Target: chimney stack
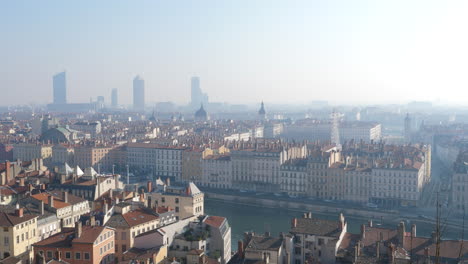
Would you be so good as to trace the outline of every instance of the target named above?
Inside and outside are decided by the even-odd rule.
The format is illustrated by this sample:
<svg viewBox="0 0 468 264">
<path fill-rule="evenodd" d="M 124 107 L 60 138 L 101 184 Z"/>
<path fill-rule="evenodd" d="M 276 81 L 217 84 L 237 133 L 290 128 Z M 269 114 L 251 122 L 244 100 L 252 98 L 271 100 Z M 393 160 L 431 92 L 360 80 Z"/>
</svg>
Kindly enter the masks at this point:
<svg viewBox="0 0 468 264">
<path fill-rule="evenodd" d="M 39 207 L 40 211 L 40 214 L 43 215 L 44 215 L 44 201 L 41 200 L 40 203 Z"/>
<path fill-rule="evenodd" d="M 373 222 L 371 218 L 368 222 L 368 226 L 370 227 L 373 227 Z"/>
<path fill-rule="evenodd" d="M 63 191 L 62 195 L 63 193 L 63 201 L 66 203 L 68 203 L 68 192 L 64 191 Z"/>
<path fill-rule="evenodd" d="M 380 241 L 377 241 L 376 244 L 376 257 L 379 261 L 380 259 Z"/>
<path fill-rule="evenodd" d="M 292 228 L 298 227 L 297 226 L 297 218 L 293 218 L 291 224 Z"/>
<path fill-rule="evenodd" d="M 10 162 L 11 161 L 6 161 L 5 164 L 6 180 L 7 182 L 12 179 L 11 171 Z"/>
<path fill-rule="evenodd" d="M 150 210 L 152 207 L 152 200 L 151 196 L 148 195 L 147 200 L 147 206 Z"/>
<path fill-rule="evenodd" d="M 81 237 L 82 231 L 82 223 L 79 221 L 78 220 L 75 224 L 75 238 L 77 238 Z"/>
<path fill-rule="evenodd" d="M 240 240 L 238 242 L 238 256 L 241 258 L 245 257 L 243 256 L 244 254 L 243 242 L 244 241 Z"/>
<path fill-rule="evenodd" d="M 15 210 L 15 215 L 18 217 L 23 217 L 23 211 L 24 213 L 23 208 L 18 208 L 16 209 Z"/>
<path fill-rule="evenodd" d="M 34 188 L 32 184 L 28 184 L 28 190 L 31 196 L 32 189 L 33 191 L 34 189 Z"/>
<path fill-rule="evenodd" d="M 416 237 L 417 233 L 416 232 L 416 224 L 412 224 L 411 229 L 411 233 L 412 237 Z"/>
<path fill-rule="evenodd" d="M 90 226 L 94 226 L 92 227 L 96 226 L 96 223 L 95 216 L 94 215 L 90 217 Z"/>
<path fill-rule="evenodd" d="M 361 239 L 364 239 L 365 238 L 366 228 L 366 227 L 363 223 L 361 226 Z"/>
<path fill-rule="evenodd" d="M 166 178 L 166 185 L 169 186 L 170 186 L 170 178 Z"/>
<path fill-rule="evenodd" d="M 54 197 L 51 193 L 48 197 L 48 204 L 50 208 L 54 208 Z"/>
<path fill-rule="evenodd" d="M 19 182 L 19 186 L 24 187 L 25 185 L 25 179 L 24 178 L 20 178 Z"/>
<path fill-rule="evenodd" d="M 148 193 L 151 193 L 152 191 L 152 181 L 148 181 L 147 184 L 147 189 Z"/>
<path fill-rule="evenodd" d="M 402 221 L 401 221 L 398 226 L 398 240 L 399 246 L 403 246 L 401 247 L 405 246 L 403 245 L 405 236 L 405 223 Z"/>
</svg>

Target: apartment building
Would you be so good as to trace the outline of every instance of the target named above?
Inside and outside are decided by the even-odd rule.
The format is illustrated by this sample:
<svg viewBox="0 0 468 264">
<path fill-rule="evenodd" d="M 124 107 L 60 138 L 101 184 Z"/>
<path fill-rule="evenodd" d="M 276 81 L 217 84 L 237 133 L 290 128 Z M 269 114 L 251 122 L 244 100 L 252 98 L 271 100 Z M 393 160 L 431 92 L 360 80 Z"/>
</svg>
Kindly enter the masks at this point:
<svg viewBox="0 0 468 264">
<path fill-rule="evenodd" d="M 160 223 L 159 218 L 155 212 L 147 208 L 140 208 L 132 209 L 131 205 L 127 203 L 121 203 L 114 206 L 114 213 L 105 225 L 114 228 L 115 232 L 115 255 L 118 260 L 122 260 L 125 252 L 134 246 L 134 241 L 135 237 L 141 234 L 158 228 Z"/>
<path fill-rule="evenodd" d="M 464 213 L 466 208 L 468 210 L 468 151 L 464 151 L 458 155 L 457 160 L 454 165 L 454 173 L 452 177 L 452 187 L 451 192 L 453 207 L 455 209 L 460 213 Z"/>
<path fill-rule="evenodd" d="M 50 187 L 55 190 L 68 192 L 76 196 L 81 197 L 89 201 L 96 201 L 98 198 L 112 190 L 123 190 L 123 183 L 119 179 L 121 175 L 115 174 L 114 175 L 108 174 L 98 174 L 91 168 L 87 168 L 83 174 L 79 175 L 75 173 L 66 175 L 62 174 L 58 175 L 50 184 Z M 80 171 L 79 167 L 77 167 Z"/>
<path fill-rule="evenodd" d="M 24 143 L 14 144 L 13 153 L 13 159 L 16 160 L 28 161 L 36 159 L 42 159 L 45 165 L 49 165 L 52 161 L 52 157 L 53 153 L 52 149 L 53 145 L 41 144 Z"/>
<path fill-rule="evenodd" d="M 202 177 L 200 183 L 202 186 L 214 188 L 225 189 L 232 189 L 232 176 L 231 174 L 232 170 L 232 166 L 231 159 L 230 155 L 211 155 L 205 157 L 202 161 Z"/>
<path fill-rule="evenodd" d="M 0 226 L 1 230 L 0 235 L 0 259 L 4 259 L 10 256 L 18 257 L 22 259 L 24 264 L 25 263 L 32 260 L 29 253 L 32 249 L 32 245 L 38 240 L 37 231 L 37 220 L 38 216 L 33 214 L 24 214 L 24 208 L 17 208 L 14 213 L 0 212 Z"/>
<path fill-rule="evenodd" d="M 233 188 L 255 191 L 278 192 L 280 189 L 281 180 L 280 167 L 287 160 L 299 158 L 305 158 L 307 154 L 307 149 L 305 145 L 291 146 L 284 146 L 277 143 L 266 143 L 264 144 L 254 143 L 238 146 L 231 151 L 232 173 L 232 182 Z"/>
<path fill-rule="evenodd" d="M 34 244 L 34 253 L 36 261 L 45 259 L 46 264 L 53 260 L 58 261 L 63 261 L 67 263 L 74 264 L 88 263 L 97 264 L 106 264 L 115 263 L 115 229 L 104 226 L 88 225 L 82 226 L 82 222 L 77 222 L 74 228 L 66 228 L 61 232 Z"/>
<path fill-rule="evenodd" d="M 164 184 L 163 186 L 155 186 L 157 187 L 154 191 L 147 193 L 150 207 L 161 207 L 161 206 L 173 208 L 175 209 L 175 216 L 179 219 L 183 219 L 194 216 L 199 216 L 204 214 L 204 194 L 198 188 L 194 183 L 191 182 L 183 185 L 177 185 L 173 186 Z"/>
<path fill-rule="evenodd" d="M 76 196 L 67 192 L 61 191 L 52 191 L 50 192 L 44 192 L 32 195 L 31 196 L 31 202 L 38 204 L 44 203 L 48 211 L 55 212 L 56 216 L 60 219 L 62 227 L 69 227 L 73 226 L 79 219 L 81 215 L 89 213 L 90 209 L 88 201 L 82 198 Z"/>
<path fill-rule="evenodd" d="M 157 144 L 147 143 L 129 143 L 127 147 L 128 162 L 129 166 L 146 169 L 155 176 L 165 178 L 169 177 L 178 181 L 182 181 L 182 157 L 186 147 L 170 146 L 162 146 Z"/>
<path fill-rule="evenodd" d="M 286 162 L 280 166 L 281 182 L 280 191 L 286 193 L 290 196 L 306 196 L 308 193 L 307 187 L 308 185 L 307 160 L 308 159 L 293 159 Z"/>
<path fill-rule="evenodd" d="M 92 167 L 99 172 L 104 171 L 110 172 L 114 163 L 115 163 L 112 158 L 111 151 L 117 146 L 111 145 L 103 145 L 99 146 L 99 145 L 94 146 L 84 145 L 80 145 L 75 147 L 74 153 L 74 157 L 75 165 L 85 168 Z"/>
<path fill-rule="evenodd" d="M 278 238 L 273 236 L 268 232 L 264 234 L 258 234 L 251 232 L 246 232 L 243 240 L 238 241 L 238 250 L 229 263 L 233 264 L 250 263 L 258 262 L 276 264 L 283 264 L 294 263 L 293 238 L 291 235 L 280 234 Z"/>
<path fill-rule="evenodd" d="M 98 121 L 94 122 L 78 122 L 71 125 L 70 128 L 83 132 L 90 135 L 93 139 L 94 138 L 99 134 L 101 133 L 101 123 Z"/>
<path fill-rule="evenodd" d="M 336 263 L 336 254 L 347 231 L 347 224 L 342 213 L 336 221 L 330 220 L 326 220 L 312 217 L 312 213 L 304 213 L 303 218 L 292 218 L 290 233 L 294 236 L 294 264 L 315 263 L 331 264 Z"/>
<path fill-rule="evenodd" d="M 52 147 L 52 164 L 56 165 L 57 164 L 62 164 L 66 163 L 72 166 L 73 166 L 75 162 L 74 159 L 74 148 L 72 145 L 62 144 L 57 144 Z"/>
</svg>

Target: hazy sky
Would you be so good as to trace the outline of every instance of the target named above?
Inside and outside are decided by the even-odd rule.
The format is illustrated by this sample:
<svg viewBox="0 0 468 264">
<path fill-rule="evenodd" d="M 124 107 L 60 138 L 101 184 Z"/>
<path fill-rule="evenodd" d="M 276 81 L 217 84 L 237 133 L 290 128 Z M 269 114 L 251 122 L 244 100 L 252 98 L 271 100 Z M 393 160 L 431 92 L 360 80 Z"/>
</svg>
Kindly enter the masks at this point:
<svg viewBox="0 0 468 264">
<path fill-rule="evenodd" d="M 74 1 L 13 0 L 0 2 L 0 105 L 36 102 L 43 103 L 52 102 L 52 74 L 67 70 L 68 102 L 88 102 L 89 98 L 104 95 L 108 103 L 112 88 L 118 88 L 120 103 L 131 103 L 132 78 L 139 73 L 145 80 L 147 101 L 171 101 L 185 104 L 190 98 L 190 76 L 200 75 L 202 89 L 210 95 L 210 101 L 233 102 L 306 102 L 314 100 L 328 100 L 334 103 L 351 102 L 403 102 L 416 99 L 468 102 L 468 1 L 390 0 L 350 1 L 316 0 L 226 0 L 158 1 L 78 0 Z"/>
</svg>

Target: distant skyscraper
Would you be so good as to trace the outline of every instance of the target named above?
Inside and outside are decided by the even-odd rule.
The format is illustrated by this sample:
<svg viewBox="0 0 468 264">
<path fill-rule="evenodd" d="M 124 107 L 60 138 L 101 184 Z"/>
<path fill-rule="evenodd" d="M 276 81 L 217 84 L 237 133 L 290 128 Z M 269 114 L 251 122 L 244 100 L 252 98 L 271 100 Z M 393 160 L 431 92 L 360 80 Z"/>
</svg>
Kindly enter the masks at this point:
<svg viewBox="0 0 468 264">
<path fill-rule="evenodd" d="M 136 76 L 133 81 L 133 109 L 137 111 L 144 111 L 145 107 L 145 98 L 144 85 L 144 81 L 140 76 Z"/>
<path fill-rule="evenodd" d="M 407 113 L 407 114 L 404 121 L 404 135 L 405 143 L 410 143 L 411 141 L 411 119 L 409 115 L 409 113 Z"/>
<path fill-rule="evenodd" d="M 66 98 L 66 74 L 64 71 L 53 76 L 53 103 L 56 104 L 65 104 L 67 103 Z"/>
<path fill-rule="evenodd" d="M 111 106 L 112 108 L 116 108 L 118 105 L 118 91 L 115 87 L 113 90 L 112 88 L 111 99 Z"/>
<path fill-rule="evenodd" d="M 200 87 L 200 78 L 196 76 L 195 76 L 191 78 L 191 103 L 192 107 L 197 107 L 201 104 L 203 104 L 207 105 L 208 103 L 208 95 L 205 93 L 203 93 Z"/>
</svg>

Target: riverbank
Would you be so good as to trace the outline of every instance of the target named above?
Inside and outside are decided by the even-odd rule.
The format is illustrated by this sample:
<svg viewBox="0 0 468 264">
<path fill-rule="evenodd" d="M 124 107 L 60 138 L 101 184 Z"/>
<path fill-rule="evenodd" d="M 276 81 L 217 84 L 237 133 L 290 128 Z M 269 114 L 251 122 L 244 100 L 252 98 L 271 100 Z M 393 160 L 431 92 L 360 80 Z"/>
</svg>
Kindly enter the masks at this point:
<svg viewBox="0 0 468 264">
<path fill-rule="evenodd" d="M 248 231 L 263 232 L 268 231 L 288 232 L 291 218 L 296 217 L 301 217 L 304 212 L 310 212 L 318 218 L 327 219 L 337 219 L 339 213 L 343 213 L 348 222 L 348 231 L 354 233 L 358 233 L 360 229 L 360 225 L 372 220 L 374 224 L 386 228 L 396 228 L 400 221 L 405 221 L 408 227 L 412 224 L 416 224 L 418 229 L 418 236 L 430 236 L 435 229 L 435 221 L 429 217 L 421 218 L 417 213 L 392 211 L 391 212 L 380 210 L 351 207 L 344 204 L 294 199 L 290 199 L 278 197 L 259 197 L 255 195 L 240 193 L 226 193 L 212 192 L 205 190 L 207 214 L 214 213 L 218 215 L 227 216 L 232 226 L 241 226 L 237 230 L 233 230 L 233 240 L 235 235 L 237 239 L 241 239 L 243 232 Z M 447 225 L 442 238 L 449 239 L 459 239 L 463 229 L 462 225 L 453 221 L 444 221 Z M 277 226 L 278 230 L 269 230 L 264 226 Z M 261 216 L 267 214 L 267 218 Z M 231 220 L 234 216 L 235 221 Z M 248 221 L 251 223 L 244 223 Z"/>
</svg>

